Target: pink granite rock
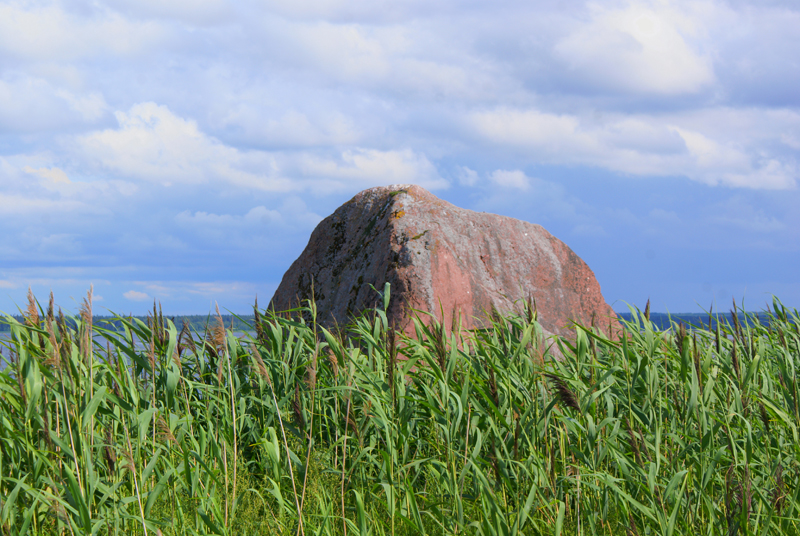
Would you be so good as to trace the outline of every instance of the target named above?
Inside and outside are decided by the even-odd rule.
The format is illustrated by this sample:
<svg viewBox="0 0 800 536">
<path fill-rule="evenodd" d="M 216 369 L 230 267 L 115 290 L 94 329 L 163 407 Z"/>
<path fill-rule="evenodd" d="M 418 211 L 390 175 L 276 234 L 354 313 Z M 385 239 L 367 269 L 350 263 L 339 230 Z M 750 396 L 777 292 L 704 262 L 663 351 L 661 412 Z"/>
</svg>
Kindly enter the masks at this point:
<svg viewBox="0 0 800 536">
<path fill-rule="evenodd" d="M 570 337 L 572 320 L 588 326 L 594 314 L 604 327 L 616 321 L 616 315 L 604 300 L 593 272 L 571 249 L 540 226 L 508 217 L 462 209 L 439 199 L 421 187 L 413 185 L 395 185 L 362 191 L 321 222 L 313 232 L 306 248 L 285 274 L 270 304 L 278 311 L 286 310 L 311 297 L 312 287 L 318 310 L 318 319 L 323 325 L 345 324 L 355 315 L 376 305 L 386 282 L 391 284 L 389 315 L 400 326 L 409 329 L 410 308 L 439 314 L 442 309 L 449 330 L 453 310 L 462 316 L 462 326 L 467 329 L 484 325 L 492 306 L 502 313 L 521 309 L 521 302 L 531 297 L 535 300 L 540 324 L 549 332 Z"/>
</svg>

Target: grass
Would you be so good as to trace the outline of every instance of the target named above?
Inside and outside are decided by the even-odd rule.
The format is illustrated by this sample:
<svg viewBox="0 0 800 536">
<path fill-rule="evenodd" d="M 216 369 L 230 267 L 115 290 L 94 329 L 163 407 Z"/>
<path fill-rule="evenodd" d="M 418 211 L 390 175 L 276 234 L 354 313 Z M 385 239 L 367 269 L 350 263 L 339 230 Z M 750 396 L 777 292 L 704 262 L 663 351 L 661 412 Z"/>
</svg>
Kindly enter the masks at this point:
<svg viewBox="0 0 800 536">
<path fill-rule="evenodd" d="M 391 329 L 381 308 L 356 320 L 346 333 L 331 332 L 316 324 L 313 302 L 293 315 L 274 315 L 255 309 L 254 336 L 240 340 L 218 319 L 202 333 L 181 329 L 155 311 L 148 320 L 116 318 L 121 331 L 92 323 L 91 291 L 79 316 L 68 322 L 51 303 L 42 309 L 32 297 L 22 322 L 9 316 L 8 364 L 0 373 L 0 526 L 2 534 L 223 534 L 360 535 L 465 534 L 792 535 L 800 533 L 800 451 L 797 371 L 800 366 L 800 319 L 776 300 L 766 322 L 741 310 L 709 329 L 679 325 L 660 331 L 638 310 L 613 339 L 594 326 L 575 327 L 575 339 L 556 341 L 563 359 L 552 360 L 532 309 L 522 316 L 494 316 L 491 328 L 470 333 L 450 333 L 431 319 L 416 322 L 415 340 Z"/>
</svg>

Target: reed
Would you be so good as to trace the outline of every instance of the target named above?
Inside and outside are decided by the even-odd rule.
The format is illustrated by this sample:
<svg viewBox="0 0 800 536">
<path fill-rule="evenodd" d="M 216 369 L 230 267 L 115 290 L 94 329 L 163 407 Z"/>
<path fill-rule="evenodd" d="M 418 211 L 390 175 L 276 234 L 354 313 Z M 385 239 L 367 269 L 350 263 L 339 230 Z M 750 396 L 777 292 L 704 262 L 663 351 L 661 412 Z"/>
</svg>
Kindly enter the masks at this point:
<svg viewBox="0 0 800 536">
<path fill-rule="evenodd" d="M 800 365 L 800 317 L 775 299 L 766 321 L 735 306 L 731 324 L 710 317 L 708 327 L 674 323 L 669 330 L 657 331 L 646 310 L 613 334 L 600 331 L 600 323 L 576 327 L 572 339 L 544 340 L 533 302 L 522 305 L 522 316 L 492 312 L 487 328 L 465 333 L 423 315 L 414 321 L 414 339 L 393 328 L 381 306 L 334 333 L 316 324 L 314 303 L 284 315 L 258 309 L 252 337 L 236 338 L 217 314 L 205 334 L 178 328 L 155 307 L 148 321 L 118 317 L 122 331 L 91 321 L 91 290 L 77 318 L 56 316 L 52 297 L 45 312 L 31 295 L 21 323 L 6 315 L 11 332 L 6 353 L 14 356 L 0 373 L 0 533 L 4 534 L 262 534 L 353 535 L 688 534 L 797 535 L 800 531 L 800 418 L 797 376 Z"/>
</svg>

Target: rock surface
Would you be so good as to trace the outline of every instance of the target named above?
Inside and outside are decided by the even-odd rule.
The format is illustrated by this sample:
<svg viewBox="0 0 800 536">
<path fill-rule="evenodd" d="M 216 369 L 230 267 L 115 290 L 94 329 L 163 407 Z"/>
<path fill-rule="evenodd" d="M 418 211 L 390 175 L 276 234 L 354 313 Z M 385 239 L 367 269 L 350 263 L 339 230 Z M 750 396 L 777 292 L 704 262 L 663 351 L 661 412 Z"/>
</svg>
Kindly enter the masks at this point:
<svg viewBox="0 0 800 536">
<path fill-rule="evenodd" d="M 270 304 L 277 311 L 289 310 L 312 296 L 312 284 L 320 323 L 345 325 L 355 315 L 377 304 L 385 282 L 391 283 L 391 300 L 387 314 L 402 328 L 409 330 L 410 308 L 439 314 L 442 309 L 449 330 L 454 309 L 460 313 L 464 329 L 484 325 L 493 306 L 501 313 L 513 310 L 521 311 L 521 302 L 531 297 L 535 300 L 540 324 L 549 332 L 570 337 L 572 320 L 588 326 L 594 314 L 603 327 L 617 317 L 604 300 L 593 272 L 569 247 L 538 225 L 498 215 L 461 209 L 436 197 L 421 187 L 413 185 L 395 185 L 364 190 L 321 222 L 313 232 L 306 248 L 285 274 Z"/>
</svg>

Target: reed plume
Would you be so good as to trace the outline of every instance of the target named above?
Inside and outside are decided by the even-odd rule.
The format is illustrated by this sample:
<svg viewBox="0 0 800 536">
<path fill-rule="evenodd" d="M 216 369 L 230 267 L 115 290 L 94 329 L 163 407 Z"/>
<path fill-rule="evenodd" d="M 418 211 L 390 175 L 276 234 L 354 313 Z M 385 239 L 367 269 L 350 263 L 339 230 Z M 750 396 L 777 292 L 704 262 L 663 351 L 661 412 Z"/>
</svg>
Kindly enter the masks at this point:
<svg viewBox="0 0 800 536">
<path fill-rule="evenodd" d="M 737 344 L 735 340 L 733 342 L 731 356 L 732 363 L 736 378 L 738 381 L 741 377 L 740 370 L 740 365 L 737 353 Z"/>
<path fill-rule="evenodd" d="M 770 423 L 769 418 L 764 405 L 762 402 L 759 402 L 759 414 L 767 436 L 771 436 Z"/>
<path fill-rule="evenodd" d="M 305 428 L 306 425 L 302 407 L 301 399 L 300 394 L 300 384 L 295 382 L 294 397 L 292 403 L 292 409 L 295 417 L 295 421 L 301 428 Z"/>
<path fill-rule="evenodd" d="M 171 443 L 176 446 L 180 446 L 178 442 L 170 428 L 163 414 L 159 414 L 157 422 L 159 431 L 158 436 L 161 441 Z"/>
<path fill-rule="evenodd" d="M 545 375 L 552 383 L 556 391 L 556 395 L 561 404 L 567 407 L 571 408 L 579 413 L 581 413 L 580 405 L 576 394 L 573 392 L 562 378 L 554 374 L 549 373 Z"/>
<path fill-rule="evenodd" d="M 250 348 L 251 348 L 251 352 L 256 362 L 256 373 L 265 380 L 271 385 L 271 378 L 268 372 L 260 353 L 257 348 L 256 345 L 251 343 Z"/>
<path fill-rule="evenodd" d="M 27 295 L 28 304 L 26 310 L 24 317 L 26 325 L 33 327 L 38 327 L 40 322 L 39 313 L 37 303 L 30 287 L 29 287 Z"/>
<path fill-rule="evenodd" d="M 256 336 L 257 340 L 263 343 L 265 339 L 264 326 L 263 328 L 260 312 L 258 306 L 258 300 L 256 295 L 255 301 L 254 308 L 254 325 L 257 337 Z"/>
</svg>

